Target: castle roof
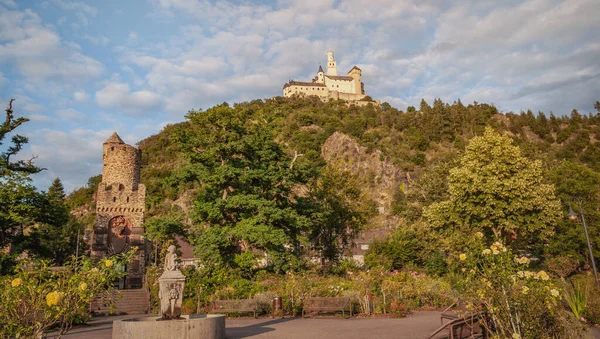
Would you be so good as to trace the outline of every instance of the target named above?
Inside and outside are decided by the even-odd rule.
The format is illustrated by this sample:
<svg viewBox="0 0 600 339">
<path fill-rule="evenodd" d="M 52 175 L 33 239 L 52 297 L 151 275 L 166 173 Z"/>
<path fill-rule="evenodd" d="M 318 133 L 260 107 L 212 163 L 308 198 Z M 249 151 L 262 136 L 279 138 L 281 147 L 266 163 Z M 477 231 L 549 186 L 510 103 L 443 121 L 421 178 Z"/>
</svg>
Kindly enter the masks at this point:
<svg viewBox="0 0 600 339">
<path fill-rule="evenodd" d="M 108 139 L 104 142 L 105 144 L 110 143 L 124 144 L 124 142 L 115 131 Z"/>
<path fill-rule="evenodd" d="M 333 80 L 340 80 L 351 81 L 355 79 L 350 76 L 336 76 L 326 75 L 325 77 L 330 79 Z"/>
<path fill-rule="evenodd" d="M 356 66 L 353 66 L 353 67 L 348 73 L 352 72 L 352 70 L 356 69 L 361 72 L 362 72 L 362 70 Z"/>
<path fill-rule="evenodd" d="M 292 80 L 284 85 L 283 87 L 284 89 L 291 86 L 305 86 L 322 87 L 326 87 L 326 85 L 322 83 L 304 82 L 294 81 Z M 352 79 L 351 77 L 348 78 Z"/>
<path fill-rule="evenodd" d="M 320 71 L 322 74 L 323 70 L 323 69 L 321 65 L 320 65 L 318 70 L 318 74 Z"/>
</svg>

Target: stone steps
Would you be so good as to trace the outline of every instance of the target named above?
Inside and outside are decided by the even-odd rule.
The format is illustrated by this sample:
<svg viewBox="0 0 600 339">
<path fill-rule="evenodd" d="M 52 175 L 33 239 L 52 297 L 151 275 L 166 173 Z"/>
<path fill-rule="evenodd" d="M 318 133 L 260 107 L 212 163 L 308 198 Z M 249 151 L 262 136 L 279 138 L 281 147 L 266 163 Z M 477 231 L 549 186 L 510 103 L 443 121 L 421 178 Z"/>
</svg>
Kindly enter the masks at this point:
<svg viewBox="0 0 600 339">
<path fill-rule="evenodd" d="M 131 290 L 113 290 L 105 295 L 95 298 L 91 304 L 91 311 L 97 315 L 122 314 L 148 314 L 150 310 L 150 299 L 149 292 L 145 289 L 133 289 Z"/>
</svg>

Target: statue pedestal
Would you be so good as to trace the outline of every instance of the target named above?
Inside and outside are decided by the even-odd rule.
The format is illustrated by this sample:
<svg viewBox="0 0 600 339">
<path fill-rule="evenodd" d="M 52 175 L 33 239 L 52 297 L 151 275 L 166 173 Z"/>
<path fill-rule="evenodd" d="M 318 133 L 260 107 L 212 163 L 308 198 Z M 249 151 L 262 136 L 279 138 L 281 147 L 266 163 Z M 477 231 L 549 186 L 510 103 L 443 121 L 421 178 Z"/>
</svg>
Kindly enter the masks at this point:
<svg viewBox="0 0 600 339">
<path fill-rule="evenodd" d="M 159 291 L 161 315 L 163 320 L 174 319 L 180 318 L 185 280 L 185 276 L 178 270 L 165 270 L 159 279 Z"/>
<path fill-rule="evenodd" d="M 216 314 L 203 315 L 183 315 L 180 320 L 164 321 L 157 321 L 157 316 L 146 316 L 135 318 L 120 320 L 113 321 L 112 336 L 113 339 L 163 339 L 167 338 L 182 339 L 225 339 L 225 316 Z"/>
</svg>

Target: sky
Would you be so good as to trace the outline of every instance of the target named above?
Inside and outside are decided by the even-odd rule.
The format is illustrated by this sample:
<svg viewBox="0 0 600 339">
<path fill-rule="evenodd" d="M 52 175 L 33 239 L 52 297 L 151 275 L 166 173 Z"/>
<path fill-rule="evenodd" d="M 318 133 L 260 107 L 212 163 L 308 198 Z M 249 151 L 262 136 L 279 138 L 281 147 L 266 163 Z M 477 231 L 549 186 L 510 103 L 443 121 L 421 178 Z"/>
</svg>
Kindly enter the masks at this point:
<svg viewBox="0 0 600 339">
<path fill-rule="evenodd" d="M 400 109 L 419 105 L 421 99 L 489 103 L 503 112 L 528 110 L 565 115 L 576 109 L 583 113 L 593 112 L 594 103 L 600 96 L 600 0 L 534 0 L 530 1 L 496 0 L 288 0 L 266 1 L 140 0 L 72 1 L 68 0 L 0 0 L 0 103 L 6 104 L 13 97 L 15 115 L 30 118 L 17 131 L 31 140 L 19 157 L 37 157 L 35 163 L 47 169 L 34 176 L 33 184 L 45 190 L 54 178 L 60 177 L 68 191 L 85 185 L 89 177 L 102 172 L 102 144 L 115 130 L 128 143 L 133 144 L 159 131 L 167 124 L 182 121 L 190 109 L 205 109 L 225 101 L 232 103 L 282 95 L 282 85 L 291 79 L 309 81 L 326 61 L 326 51 L 334 50 L 339 73 L 344 74 L 355 65 L 361 68 L 367 94 Z"/>
</svg>

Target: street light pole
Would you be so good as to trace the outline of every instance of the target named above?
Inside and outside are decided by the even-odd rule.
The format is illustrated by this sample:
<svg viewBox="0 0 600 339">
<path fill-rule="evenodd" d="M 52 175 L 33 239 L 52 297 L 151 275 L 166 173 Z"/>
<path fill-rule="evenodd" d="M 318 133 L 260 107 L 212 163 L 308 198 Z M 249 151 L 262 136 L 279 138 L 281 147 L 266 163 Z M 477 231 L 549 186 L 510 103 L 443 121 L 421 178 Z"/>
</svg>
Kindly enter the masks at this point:
<svg viewBox="0 0 600 339">
<path fill-rule="evenodd" d="M 76 258 L 78 258 L 79 247 L 80 237 L 80 229 L 79 227 L 77 236 L 76 251 Z"/>
<path fill-rule="evenodd" d="M 591 263 L 595 279 L 597 285 L 600 285 L 598 277 L 597 269 L 596 268 L 595 261 L 591 244 L 589 237 L 586 223 L 582 207 L 581 199 L 578 199 L 579 213 L 581 217 L 587 244 Z M 578 217 L 570 206 L 570 211 L 568 217 L 572 220 Z"/>
</svg>

